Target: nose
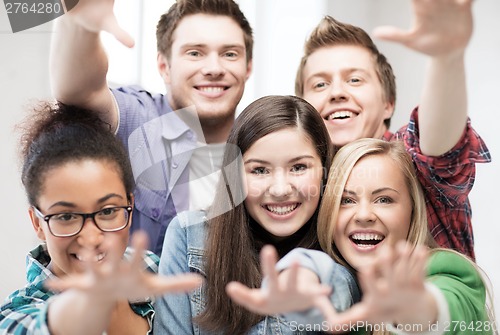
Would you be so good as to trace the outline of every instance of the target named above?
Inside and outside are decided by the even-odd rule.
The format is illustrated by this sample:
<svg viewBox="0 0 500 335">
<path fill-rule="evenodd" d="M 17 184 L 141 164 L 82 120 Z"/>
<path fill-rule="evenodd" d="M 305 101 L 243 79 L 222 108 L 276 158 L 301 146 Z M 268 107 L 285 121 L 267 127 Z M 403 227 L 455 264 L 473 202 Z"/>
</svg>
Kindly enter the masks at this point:
<svg viewBox="0 0 500 335">
<path fill-rule="evenodd" d="M 97 226 L 92 218 L 86 218 L 81 231 L 80 232 L 77 239 L 80 244 L 90 249 L 96 249 L 103 241 L 104 234 Z"/>
<path fill-rule="evenodd" d="M 293 188 L 286 173 L 282 171 L 277 171 L 274 175 L 271 183 L 269 187 L 269 194 L 275 197 L 280 198 L 285 197 L 291 194 Z"/>
<path fill-rule="evenodd" d="M 330 101 L 333 102 L 347 101 L 349 96 L 346 90 L 343 82 L 339 81 L 335 81 L 331 84 L 330 91 Z"/>
<path fill-rule="evenodd" d="M 360 202 L 357 207 L 357 209 L 354 217 L 356 222 L 360 224 L 370 224 L 375 222 L 377 218 L 370 203 L 368 202 Z"/>
<path fill-rule="evenodd" d="M 204 76 L 217 77 L 223 76 L 225 73 L 225 69 L 222 63 L 223 61 L 220 56 L 216 53 L 212 53 L 208 54 L 204 61 L 203 67 L 201 71 Z"/>
</svg>

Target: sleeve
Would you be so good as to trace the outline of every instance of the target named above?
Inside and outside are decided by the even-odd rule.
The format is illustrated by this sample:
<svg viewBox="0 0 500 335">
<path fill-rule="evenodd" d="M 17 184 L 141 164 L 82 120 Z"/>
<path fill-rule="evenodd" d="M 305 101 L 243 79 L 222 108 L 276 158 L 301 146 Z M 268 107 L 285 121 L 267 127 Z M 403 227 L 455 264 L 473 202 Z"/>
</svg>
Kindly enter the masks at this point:
<svg viewBox="0 0 500 335">
<path fill-rule="evenodd" d="M 390 323 L 386 323 L 387 329 L 392 333 L 398 335 L 413 335 L 417 334 L 420 335 L 441 335 L 445 333 L 446 329 L 446 325 L 450 325 L 450 317 L 449 313 L 448 304 L 445 297 L 441 290 L 431 283 L 428 282 L 424 283 L 426 290 L 432 294 L 437 304 L 438 310 L 438 315 L 435 323 L 429 325 L 428 329 L 418 333 L 414 332 L 409 333 L 395 326 Z"/>
<path fill-rule="evenodd" d="M 178 294 L 168 294 L 158 298 L 155 303 L 154 334 L 170 334 L 174 335 L 181 334 L 193 334 L 192 314 L 191 309 L 189 293 L 180 293 Z M 187 241 L 186 229 L 181 226 L 179 216 L 177 216 L 171 222 L 168 227 L 164 241 L 162 254 L 160 260 L 159 273 L 163 275 L 173 275 L 190 272 L 188 264 Z"/>
<path fill-rule="evenodd" d="M 130 134 L 146 122 L 160 116 L 160 112 L 162 112 L 157 105 L 157 102 L 150 92 L 147 91 L 140 86 L 132 85 L 133 86 L 128 86 L 111 89 L 113 95 L 117 106 L 119 124 L 116 130 L 116 134 L 127 147 L 128 137 Z"/>
<path fill-rule="evenodd" d="M 21 296 L 16 293 L 21 291 L 18 291 L 10 296 L 5 304 L 1 306 L 0 321 L 0 333 L 5 334 L 27 334 L 50 335 L 47 316 L 48 316 L 48 301 L 28 296 Z"/>
<path fill-rule="evenodd" d="M 445 331 L 444 334 L 492 334 L 493 325 L 489 319 L 486 307 L 486 287 L 479 272 L 474 264 L 461 255 L 447 251 L 437 252 L 432 255 L 429 264 L 427 281 L 439 289 L 442 293 L 447 304 L 450 320 L 449 322 L 439 326 Z"/>
<path fill-rule="evenodd" d="M 336 262 L 326 253 L 319 251 L 300 248 L 296 248 L 289 253 L 278 262 L 276 270 L 281 271 L 291 266 L 292 263 L 297 262 L 302 266 L 312 271 L 317 274 L 321 283 L 333 287 L 333 292 L 330 298 L 333 305 L 337 311 L 344 311 L 360 300 L 360 291 L 353 275 L 344 267 Z M 290 321 L 295 321 L 301 324 L 320 324 L 325 320 L 318 309 L 314 308 L 307 311 L 294 313 L 287 313 L 284 317 Z"/>
<path fill-rule="evenodd" d="M 473 186 L 475 175 L 475 163 L 485 163 L 491 161 L 491 156 L 485 143 L 472 127 L 469 118 L 462 136 L 453 148 L 443 155 L 435 157 L 427 156 L 421 152 L 419 143 L 418 108 L 415 108 L 411 115 L 409 124 L 398 131 L 392 138 L 404 141 L 405 147 L 412 157 L 422 185 L 430 195 L 430 198 L 435 199 L 444 205 L 452 207 L 464 204 L 467 200 L 468 195 Z"/>
</svg>

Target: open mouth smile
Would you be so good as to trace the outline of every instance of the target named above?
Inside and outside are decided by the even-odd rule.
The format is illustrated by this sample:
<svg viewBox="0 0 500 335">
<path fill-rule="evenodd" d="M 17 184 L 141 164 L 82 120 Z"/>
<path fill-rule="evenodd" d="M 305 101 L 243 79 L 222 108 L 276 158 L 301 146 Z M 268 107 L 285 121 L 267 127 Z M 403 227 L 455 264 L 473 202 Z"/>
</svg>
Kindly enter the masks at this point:
<svg viewBox="0 0 500 335">
<path fill-rule="evenodd" d="M 350 234 L 349 238 L 356 246 L 363 249 L 367 249 L 372 248 L 379 244 L 380 242 L 384 240 L 385 236 L 381 235 L 382 234 L 370 233 L 355 233 L 351 235 Z"/>
<path fill-rule="evenodd" d="M 289 214 L 295 210 L 296 208 L 300 206 L 300 203 L 293 203 L 295 204 L 283 205 L 263 205 L 262 207 L 276 215 L 285 215 Z"/>
<path fill-rule="evenodd" d="M 331 121 L 332 120 L 343 120 L 353 118 L 359 115 L 351 111 L 343 110 L 341 111 L 336 111 L 332 113 L 331 113 L 325 117 L 325 120 Z"/>
</svg>

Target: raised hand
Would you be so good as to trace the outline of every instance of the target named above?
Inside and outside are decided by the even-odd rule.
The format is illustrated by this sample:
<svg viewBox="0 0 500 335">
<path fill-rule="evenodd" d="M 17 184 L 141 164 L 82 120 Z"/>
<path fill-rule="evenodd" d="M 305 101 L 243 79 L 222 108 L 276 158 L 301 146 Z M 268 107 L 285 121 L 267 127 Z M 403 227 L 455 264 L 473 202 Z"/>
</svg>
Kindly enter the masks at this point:
<svg viewBox="0 0 500 335">
<path fill-rule="evenodd" d="M 388 26 L 384 26 L 376 28 L 373 33 L 377 38 L 400 43 L 414 50 L 430 56 L 439 56 L 452 54 L 456 52 L 460 53 L 464 51 L 471 37 L 473 28 L 472 7 L 472 0 L 412 0 L 413 16 L 413 24 L 409 30 L 404 30 L 396 27 Z"/>
<path fill-rule="evenodd" d="M 124 300 L 133 301 L 142 300 L 146 297 L 157 296 L 165 293 L 189 291 L 199 286 L 202 281 L 200 276 L 193 274 L 178 275 L 169 277 L 158 275 L 145 270 L 142 256 L 147 244 L 147 235 L 142 232 L 136 232 L 132 238 L 132 246 L 135 251 L 131 261 L 124 260 L 123 256 L 112 252 L 113 248 L 107 248 L 106 260 L 102 265 L 95 261 L 97 255 L 89 249 L 83 256 L 86 261 L 86 271 L 79 274 L 74 274 L 61 278 L 54 278 L 44 284 L 52 290 L 61 291 L 72 289 L 83 291 L 94 297 L 105 297 L 110 300 Z M 116 242 L 110 239 L 109 243 Z"/>
<path fill-rule="evenodd" d="M 337 313 L 330 305 L 319 306 L 333 330 L 340 329 L 342 325 L 350 325 L 360 323 L 382 324 L 387 322 L 401 324 L 421 324 L 424 328 L 436 320 L 437 312 L 437 306 L 431 294 L 425 289 L 424 282 L 426 273 L 425 269 L 428 255 L 425 247 L 418 247 L 414 249 L 405 242 L 401 242 L 396 248 L 383 250 L 372 264 L 362 269 L 358 275 L 359 280 L 363 293 L 362 301 L 343 313 Z"/>
<path fill-rule="evenodd" d="M 64 16 L 69 17 L 85 29 L 92 32 L 106 31 L 112 35 L 121 43 L 128 47 L 133 47 L 134 41 L 132 37 L 125 31 L 119 25 L 113 11 L 114 0 L 79 0 L 78 4 Z"/>
<path fill-rule="evenodd" d="M 237 303 L 255 313 L 263 315 L 271 315 L 295 311 L 300 311 L 308 309 L 318 305 L 322 305 L 329 302 L 328 296 L 331 292 L 331 288 L 320 284 L 317 276 L 312 271 L 302 268 L 295 264 L 290 268 L 280 273 L 276 272 L 277 254 L 273 246 L 265 246 L 261 252 L 261 266 L 263 275 L 267 283 L 267 287 L 256 289 L 251 289 L 238 282 L 232 282 L 227 285 L 226 290 L 227 294 Z"/>
</svg>

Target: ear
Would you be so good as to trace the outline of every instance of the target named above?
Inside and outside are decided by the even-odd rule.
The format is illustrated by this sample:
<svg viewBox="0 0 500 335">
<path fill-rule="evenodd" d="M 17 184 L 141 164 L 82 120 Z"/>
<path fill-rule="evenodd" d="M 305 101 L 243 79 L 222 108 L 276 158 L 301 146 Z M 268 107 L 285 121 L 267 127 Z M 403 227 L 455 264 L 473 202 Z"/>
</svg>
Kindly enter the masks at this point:
<svg viewBox="0 0 500 335">
<path fill-rule="evenodd" d="M 170 68 L 166 56 L 164 55 L 160 52 L 158 52 L 157 55 L 157 67 L 160 74 L 165 84 L 170 84 L 170 75 L 169 70 Z"/>
<path fill-rule="evenodd" d="M 42 222 L 40 222 L 44 219 L 40 219 L 35 213 L 33 207 L 29 207 L 29 214 L 31 221 L 33 227 L 38 238 L 43 241 L 46 241 L 45 233 L 42 226 Z"/>
<path fill-rule="evenodd" d="M 248 60 L 247 67 L 246 80 L 248 80 L 252 72 L 253 68 L 253 62 L 251 59 L 249 62 Z"/>
<path fill-rule="evenodd" d="M 393 116 L 395 106 L 394 102 L 386 101 L 384 111 L 384 120 L 389 119 Z"/>
<path fill-rule="evenodd" d="M 133 209 L 135 202 L 135 198 L 132 192 L 131 194 L 130 192 L 129 197 L 129 202 L 130 206 L 132 206 Z"/>
</svg>

